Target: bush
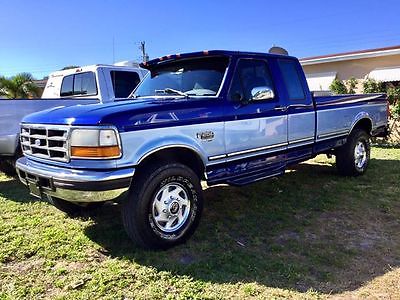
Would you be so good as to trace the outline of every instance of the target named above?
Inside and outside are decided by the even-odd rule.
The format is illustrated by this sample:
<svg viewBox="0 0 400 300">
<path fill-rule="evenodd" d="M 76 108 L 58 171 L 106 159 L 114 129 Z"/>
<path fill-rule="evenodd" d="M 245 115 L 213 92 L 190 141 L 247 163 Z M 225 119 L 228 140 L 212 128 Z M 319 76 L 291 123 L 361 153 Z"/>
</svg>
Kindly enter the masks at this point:
<svg viewBox="0 0 400 300">
<path fill-rule="evenodd" d="M 377 81 L 373 79 L 369 79 L 368 77 L 363 83 L 363 93 L 382 93 L 386 92 L 385 87 L 383 82 Z"/>
<path fill-rule="evenodd" d="M 400 102 L 400 87 L 391 87 L 386 91 L 390 104 L 395 105 L 395 104 Z"/>
<path fill-rule="evenodd" d="M 390 104 L 393 105 L 392 112 L 392 116 L 397 119 L 400 118 L 400 86 L 398 87 L 392 87 L 388 88 L 387 93 L 388 99 Z"/>
<path fill-rule="evenodd" d="M 395 119 L 399 119 L 400 117 L 400 101 L 398 102 L 397 102 L 392 111 L 392 114 Z"/>
<path fill-rule="evenodd" d="M 347 94 L 348 92 L 346 87 L 344 83 L 340 80 L 336 78 L 335 79 L 331 84 L 329 88 L 335 94 Z"/>
<path fill-rule="evenodd" d="M 355 94 L 356 92 L 355 93 L 355 89 L 357 86 L 358 82 L 356 78 L 354 77 L 350 77 L 346 82 L 346 84 L 348 88 L 348 94 Z"/>
</svg>

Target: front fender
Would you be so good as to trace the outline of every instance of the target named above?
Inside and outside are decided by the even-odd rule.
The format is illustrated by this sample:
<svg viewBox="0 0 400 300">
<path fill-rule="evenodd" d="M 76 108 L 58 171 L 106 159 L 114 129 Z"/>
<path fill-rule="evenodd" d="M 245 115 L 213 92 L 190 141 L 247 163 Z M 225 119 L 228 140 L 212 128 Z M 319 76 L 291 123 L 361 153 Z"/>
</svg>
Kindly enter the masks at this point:
<svg viewBox="0 0 400 300">
<path fill-rule="evenodd" d="M 123 146 L 123 156 L 118 163 L 118 167 L 134 166 L 139 164 L 148 156 L 158 151 L 169 148 L 185 148 L 190 150 L 197 154 L 197 155 L 203 162 L 205 166 L 207 162 L 207 155 L 204 149 L 196 139 L 193 139 L 187 136 L 160 136 L 149 139 L 141 138 L 135 139 L 134 137 L 127 134 L 121 134 L 121 138 Z"/>
</svg>

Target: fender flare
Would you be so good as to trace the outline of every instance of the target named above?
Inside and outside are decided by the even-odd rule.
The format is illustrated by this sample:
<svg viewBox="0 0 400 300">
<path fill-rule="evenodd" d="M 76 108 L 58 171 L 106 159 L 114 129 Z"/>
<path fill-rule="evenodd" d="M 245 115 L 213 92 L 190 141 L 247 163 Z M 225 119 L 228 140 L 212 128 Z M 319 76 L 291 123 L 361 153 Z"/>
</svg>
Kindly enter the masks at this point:
<svg viewBox="0 0 400 300">
<path fill-rule="evenodd" d="M 370 134 L 371 134 L 373 127 L 373 123 L 372 119 L 368 113 L 366 112 L 361 112 L 357 114 L 355 118 L 349 131 L 349 135 L 350 134 L 360 121 L 364 120 L 368 120 L 371 125 L 371 129 L 369 133 Z"/>
</svg>

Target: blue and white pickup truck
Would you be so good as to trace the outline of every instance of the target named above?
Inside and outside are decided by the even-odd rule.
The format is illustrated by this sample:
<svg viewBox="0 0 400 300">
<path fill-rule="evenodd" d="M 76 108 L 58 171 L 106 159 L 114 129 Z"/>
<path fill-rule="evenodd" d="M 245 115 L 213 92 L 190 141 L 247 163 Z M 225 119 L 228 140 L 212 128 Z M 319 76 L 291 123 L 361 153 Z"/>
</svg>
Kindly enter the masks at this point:
<svg viewBox="0 0 400 300">
<path fill-rule="evenodd" d="M 29 187 L 31 194 L 45 199 L 67 213 L 76 213 L 120 196 L 123 223 L 128 234 L 137 245 L 146 248 L 167 248 L 185 241 L 194 231 L 199 222 L 203 204 L 201 181 L 206 181 L 208 185 L 221 184 L 242 185 L 283 174 L 288 166 L 311 158 L 322 153 L 336 155 L 337 168 L 342 175 L 353 176 L 363 174 L 367 168 L 370 156 L 370 136 L 384 136 L 387 132 L 388 105 L 385 94 L 377 94 L 315 97 L 310 93 L 302 68 L 296 58 L 280 55 L 226 51 L 204 51 L 193 53 L 172 55 L 153 60 L 141 66 L 150 71 L 131 95 L 131 101 L 107 104 L 52 109 L 27 116 L 22 120 L 21 143 L 25 157 L 18 159 L 17 166 L 20 180 Z"/>
</svg>

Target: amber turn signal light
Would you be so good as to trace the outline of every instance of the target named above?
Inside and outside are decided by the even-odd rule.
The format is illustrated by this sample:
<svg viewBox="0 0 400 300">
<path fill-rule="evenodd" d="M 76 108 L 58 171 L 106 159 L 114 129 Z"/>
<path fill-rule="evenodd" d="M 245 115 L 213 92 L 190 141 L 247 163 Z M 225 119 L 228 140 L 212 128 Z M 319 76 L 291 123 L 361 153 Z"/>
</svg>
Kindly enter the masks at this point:
<svg viewBox="0 0 400 300">
<path fill-rule="evenodd" d="M 91 147 L 86 147 L 72 146 L 71 149 L 71 155 L 72 157 L 93 158 L 113 158 L 120 157 L 121 153 L 119 146 L 113 146 Z"/>
</svg>

